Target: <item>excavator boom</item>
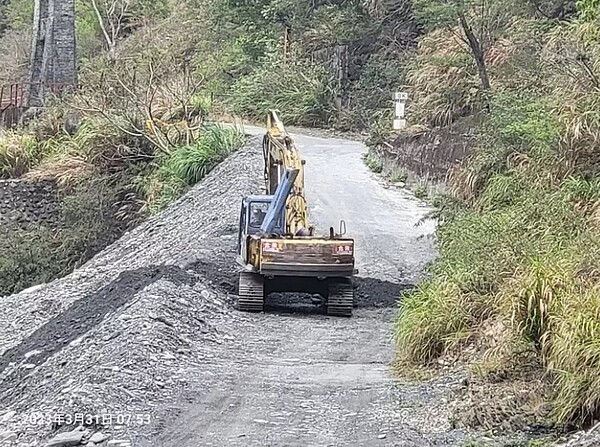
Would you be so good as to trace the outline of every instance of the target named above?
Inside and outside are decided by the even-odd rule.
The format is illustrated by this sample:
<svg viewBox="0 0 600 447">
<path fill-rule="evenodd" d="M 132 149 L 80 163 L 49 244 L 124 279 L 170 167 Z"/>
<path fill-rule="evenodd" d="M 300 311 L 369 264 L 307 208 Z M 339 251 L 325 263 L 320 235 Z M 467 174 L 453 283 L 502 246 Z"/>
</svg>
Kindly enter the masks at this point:
<svg viewBox="0 0 600 447">
<path fill-rule="evenodd" d="M 293 235 L 300 234 L 312 234 L 313 230 L 308 224 L 308 208 L 305 196 L 304 177 L 304 167 L 305 163 L 301 158 L 299 152 L 291 138 L 287 133 L 283 124 L 275 111 L 270 111 L 267 120 L 267 131 L 263 141 L 263 151 L 265 167 L 265 175 L 267 194 L 271 195 L 275 194 L 283 176 L 288 169 L 298 169 L 298 174 L 287 199 L 286 216 L 286 232 Z"/>
</svg>

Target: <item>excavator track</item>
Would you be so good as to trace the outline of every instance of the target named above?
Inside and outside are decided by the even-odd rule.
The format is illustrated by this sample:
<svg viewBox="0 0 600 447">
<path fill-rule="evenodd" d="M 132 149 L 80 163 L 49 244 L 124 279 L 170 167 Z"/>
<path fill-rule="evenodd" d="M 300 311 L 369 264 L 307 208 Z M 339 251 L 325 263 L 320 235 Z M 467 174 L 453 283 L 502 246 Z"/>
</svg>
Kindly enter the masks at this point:
<svg viewBox="0 0 600 447">
<path fill-rule="evenodd" d="M 249 312 L 262 312 L 264 309 L 264 278 L 258 274 L 250 272 L 241 272 L 239 277 L 238 308 L 239 310 Z"/>
<path fill-rule="evenodd" d="M 354 289 L 351 280 L 343 280 L 341 281 L 334 281 L 329 284 L 329 291 L 327 303 L 327 314 L 333 316 L 343 316 L 348 317 L 352 316 L 354 301 Z"/>
</svg>

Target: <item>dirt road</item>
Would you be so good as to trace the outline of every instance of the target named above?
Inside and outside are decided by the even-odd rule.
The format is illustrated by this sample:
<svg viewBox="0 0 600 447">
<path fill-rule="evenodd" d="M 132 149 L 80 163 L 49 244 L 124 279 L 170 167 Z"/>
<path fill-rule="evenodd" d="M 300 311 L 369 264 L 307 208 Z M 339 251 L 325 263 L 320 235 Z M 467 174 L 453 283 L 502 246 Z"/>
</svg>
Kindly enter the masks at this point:
<svg viewBox="0 0 600 447">
<path fill-rule="evenodd" d="M 357 239 L 357 261 L 361 276 L 403 283 L 413 283 L 427 262 L 433 259 L 434 253 L 431 237 L 435 230 L 435 223 L 429 220 L 419 223 L 429 210 L 425 205 L 403 190 L 388 187 L 367 169 L 361 157 L 367 152 L 366 146 L 360 142 L 328 138 L 291 134 L 306 162 L 306 185 L 311 221 L 326 234 L 330 225 L 337 229 L 341 219 L 347 222 L 348 235 Z M 246 132 L 253 135 L 262 135 L 265 129 L 245 126 Z"/>
<path fill-rule="evenodd" d="M 288 301 L 283 303 L 271 298 L 271 312 L 264 314 L 245 314 L 231 327 L 221 328 L 234 336 L 203 367 L 193 379 L 187 394 L 188 403 L 172 409 L 179 415 L 170 419 L 157 437 L 147 441 L 146 445 L 179 447 L 206 446 L 400 446 L 457 445 L 459 433 L 449 433 L 448 418 L 443 402 L 451 389 L 457 386 L 458 378 L 447 378 L 426 384 L 410 385 L 394 381 L 390 369 L 393 353 L 392 332 L 393 306 L 401 289 L 415 280 L 434 253 L 430 236 L 434 230 L 433 222 L 416 225 L 429 209 L 405 192 L 384 186 L 383 182 L 367 170 L 361 158 L 367 148 L 359 142 L 293 135 L 306 161 L 306 180 L 312 220 L 324 232 L 342 218 L 346 221 L 349 235 L 356 239 L 358 267 L 360 271 L 359 306 L 353 319 L 329 318 L 318 313 L 316 308 Z M 248 133 L 260 135 L 264 129 L 245 127 Z"/>
</svg>

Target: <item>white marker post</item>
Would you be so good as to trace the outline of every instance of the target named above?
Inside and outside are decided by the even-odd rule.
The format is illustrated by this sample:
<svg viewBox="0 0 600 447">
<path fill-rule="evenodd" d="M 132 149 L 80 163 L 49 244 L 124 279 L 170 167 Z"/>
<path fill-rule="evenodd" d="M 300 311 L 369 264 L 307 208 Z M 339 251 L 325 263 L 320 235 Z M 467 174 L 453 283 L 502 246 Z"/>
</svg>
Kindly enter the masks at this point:
<svg viewBox="0 0 600 447">
<path fill-rule="evenodd" d="M 405 109 L 406 103 L 408 99 L 408 93 L 402 92 L 396 92 L 394 95 L 395 107 L 395 111 L 396 119 L 394 119 L 393 126 L 394 130 L 400 130 L 406 128 L 407 124 L 405 117 Z"/>
</svg>

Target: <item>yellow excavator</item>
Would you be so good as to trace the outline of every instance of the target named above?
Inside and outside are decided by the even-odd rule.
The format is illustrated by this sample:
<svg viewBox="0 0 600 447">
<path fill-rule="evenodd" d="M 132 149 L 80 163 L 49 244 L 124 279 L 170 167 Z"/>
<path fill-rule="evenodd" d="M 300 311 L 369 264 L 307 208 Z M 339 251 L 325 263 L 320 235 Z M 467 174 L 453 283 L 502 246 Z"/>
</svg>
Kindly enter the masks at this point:
<svg viewBox="0 0 600 447">
<path fill-rule="evenodd" d="M 255 195 L 246 197 L 242 200 L 238 240 L 238 262 L 243 268 L 239 275 L 238 308 L 243 311 L 259 312 L 264 310 L 265 298 L 271 292 L 295 292 L 321 295 L 326 301 L 327 314 L 337 316 L 352 316 L 354 293 L 352 277 L 356 274 L 353 239 L 345 238 L 346 226 L 342 220 L 337 234 L 331 226 L 328 236 L 315 236 L 315 229 L 308 224 L 308 209 L 304 186 L 304 169 L 305 163 L 276 113 L 271 111 L 267 120 L 267 131 L 263 141 L 263 151 L 265 167 L 266 195 Z"/>
</svg>

